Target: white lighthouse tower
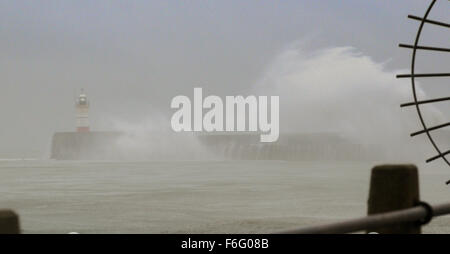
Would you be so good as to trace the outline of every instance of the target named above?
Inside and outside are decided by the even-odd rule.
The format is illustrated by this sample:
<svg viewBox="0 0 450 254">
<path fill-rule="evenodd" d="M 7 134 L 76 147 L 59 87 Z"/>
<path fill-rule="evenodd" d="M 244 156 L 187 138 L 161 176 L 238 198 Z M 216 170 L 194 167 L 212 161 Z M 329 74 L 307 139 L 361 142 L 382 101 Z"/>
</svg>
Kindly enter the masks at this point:
<svg viewBox="0 0 450 254">
<path fill-rule="evenodd" d="M 88 115 L 89 109 L 89 102 L 86 95 L 82 89 L 81 92 L 79 96 L 76 101 L 76 128 L 77 132 L 88 132 L 90 131 Z"/>
</svg>

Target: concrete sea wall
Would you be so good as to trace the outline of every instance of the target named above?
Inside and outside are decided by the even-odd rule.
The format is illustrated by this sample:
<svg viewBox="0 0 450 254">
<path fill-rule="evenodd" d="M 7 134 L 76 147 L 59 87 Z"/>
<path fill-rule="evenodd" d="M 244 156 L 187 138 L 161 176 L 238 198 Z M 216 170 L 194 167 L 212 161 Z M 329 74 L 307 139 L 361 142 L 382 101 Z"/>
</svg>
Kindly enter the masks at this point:
<svg viewBox="0 0 450 254">
<path fill-rule="evenodd" d="M 51 158 L 61 160 L 83 160 L 110 159 L 111 156 L 116 146 L 116 140 L 123 134 L 119 132 L 58 132 L 53 135 L 51 151 Z"/>
<path fill-rule="evenodd" d="M 351 142 L 337 135 L 328 133 L 300 134 L 283 134 L 277 142 L 269 143 L 261 143 L 259 134 L 253 133 L 211 133 L 209 134 L 201 134 L 195 135 L 201 146 L 218 158 L 236 160 L 318 160 L 322 161 L 331 160 L 366 160 L 379 159 L 383 157 L 383 151 L 379 147 L 359 145 Z M 128 159 L 122 156 L 124 152 L 134 152 L 119 146 L 119 138 L 126 137 L 124 133 L 118 132 L 59 132 L 54 134 L 52 142 L 51 158 L 59 160 L 111 160 Z M 163 147 L 160 149 L 154 150 L 160 155 L 165 152 Z M 151 153 L 147 159 L 152 159 Z M 157 156 L 158 160 L 164 156 Z M 171 142 L 166 141 L 162 138 L 164 142 Z"/>
</svg>

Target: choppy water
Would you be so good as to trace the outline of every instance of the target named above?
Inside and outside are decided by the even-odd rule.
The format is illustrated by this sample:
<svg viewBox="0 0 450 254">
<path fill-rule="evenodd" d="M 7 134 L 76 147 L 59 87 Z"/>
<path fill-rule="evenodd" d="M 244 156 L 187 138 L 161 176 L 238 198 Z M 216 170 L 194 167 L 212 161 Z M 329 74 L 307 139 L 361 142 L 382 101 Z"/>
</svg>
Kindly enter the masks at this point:
<svg viewBox="0 0 450 254">
<path fill-rule="evenodd" d="M 351 162 L 291 162 L 269 161 L 147 162 L 79 162 L 2 160 L 0 164 L 0 207 L 15 209 L 20 215 L 24 233 L 65 233 L 73 231 L 84 233 L 268 233 L 280 230 L 328 222 L 365 215 L 370 169 L 373 163 Z M 450 178 L 450 170 L 447 166 L 420 165 L 422 199 L 434 203 L 450 200 L 450 188 L 443 183 Z M 450 233 L 450 217 L 443 217 L 434 220 L 424 232 Z"/>
</svg>

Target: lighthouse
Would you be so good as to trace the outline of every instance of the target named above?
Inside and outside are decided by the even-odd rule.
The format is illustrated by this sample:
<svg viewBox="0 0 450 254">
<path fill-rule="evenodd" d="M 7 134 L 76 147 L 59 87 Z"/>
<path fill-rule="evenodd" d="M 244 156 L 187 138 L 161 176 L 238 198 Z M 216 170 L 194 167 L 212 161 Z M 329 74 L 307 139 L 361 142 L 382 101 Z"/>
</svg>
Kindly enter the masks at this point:
<svg viewBox="0 0 450 254">
<path fill-rule="evenodd" d="M 116 146 L 117 142 L 124 134 L 120 132 L 95 130 L 90 132 L 89 115 L 90 102 L 85 92 L 82 89 L 81 92 L 76 94 L 73 100 L 75 109 L 76 131 L 55 132 L 52 138 L 51 153 L 51 159 L 62 160 L 93 160 L 116 159 L 117 155 L 122 155 L 123 151 L 121 147 Z"/>
<path fill-rule="evenodd" d="M 88 132 L 90 131 L 88 115 L 89 109 L 89 102 L 87 97 L 83 90 L 82 90 L 79 96 L 76 101 L 76 131 L 79 132 Z"/>
</svg>

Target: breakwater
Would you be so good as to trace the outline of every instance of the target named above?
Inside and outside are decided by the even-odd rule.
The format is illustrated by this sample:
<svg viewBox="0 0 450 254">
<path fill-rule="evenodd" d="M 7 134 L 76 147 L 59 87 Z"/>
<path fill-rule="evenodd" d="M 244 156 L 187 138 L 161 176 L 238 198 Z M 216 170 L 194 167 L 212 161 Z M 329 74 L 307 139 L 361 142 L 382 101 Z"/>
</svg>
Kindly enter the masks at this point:
<svg viewBox="0 0 450 254">
<path fill-rule="evenodd" d="M 194 134 L 194 139 L 199 145 L 198 150 L 207 151 L 206 158 L 212 157 L 220 159 L 239 160 L 302 160 L 309 161 L 354 160 L 364 161 L 384 158 L 384 151 L 377 146 L 363 145 L 355 143 L 336 134 L 331 133 L 283 134 L 277 142 L 261 144 L 258 133 L 223 133 Z M 59 160 L 105 160 L 132 159 L 132 154 L 136 148 L 123 146 L 123 141 L 127 139 L 127 134 L 120 132 L 58 132 L 53 135 L 51 154 L 51 158 Z M 164 143 L 171 143 L 165 140 L 162 135 L 159 141 L 152 139 L 147 142 L 153 142 L 157 149 L 149 150 L 148 160 L 155 159 L 153 155 L 157 155 L 157 159 L 165 158 L 163 154 L 172 154 L 177 150 L 173 147 Z M 179 143 L 194 141 L 191 139 L 181 139 Z M 138 149 L 148 149 L 144 147 Z"/>
<path fill-rule="evenodd" d="M 88 160 L 107 159 L 111 159 L 111 157 L 115 152 L 117 139 L 120 138 L 123 133 L 119 132 L 58 132 L 53 135 L 51 151 L 51 158 L 61 160 Z"/>
</svg>

